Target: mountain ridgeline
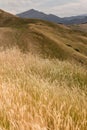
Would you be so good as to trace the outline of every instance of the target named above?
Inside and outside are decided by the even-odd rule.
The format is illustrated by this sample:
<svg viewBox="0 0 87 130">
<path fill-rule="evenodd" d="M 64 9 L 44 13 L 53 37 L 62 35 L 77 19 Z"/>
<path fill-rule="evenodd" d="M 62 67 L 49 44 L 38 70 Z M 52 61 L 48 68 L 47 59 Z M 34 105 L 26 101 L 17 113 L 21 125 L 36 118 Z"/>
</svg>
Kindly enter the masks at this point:
<svg viewBox="0 0 87 130">
<path fill-rule="evenodd" d="M 25 53 L 30 52 L 34 54 L 35 55 L 39 55 L 42 57 L 47 58 L 56 58 L 62 60 L 75 61 L 73 62 L 79 63 L 85 65 L 87 65 L 87 32 L 83 31 L 75 30 L 75 27 L 71 27 L 60 24 L 57 24 L 42 20 L 36 19 L 28 19 L 20 18 L 11 14 L 8 13 L 1 10 L 0 11 L 0 48 L 4 48 L 5 49 L 14 47 L 18 47 L 21 51 Z"/>
<path fill-rule="evenodd" d="M 66 17 L 62 18 L 52 14 L 46 14 L 42 12 L 41 12 L 33 9 L 26 11 L 22 13 L 16 15 L 22 18 L 33 18 L 45 20 L 56 23 L 69 24 L 77 24 L 86 23 L 87 21 L 87 15 L 75 16 L 70 17 Z"/>
</svg>

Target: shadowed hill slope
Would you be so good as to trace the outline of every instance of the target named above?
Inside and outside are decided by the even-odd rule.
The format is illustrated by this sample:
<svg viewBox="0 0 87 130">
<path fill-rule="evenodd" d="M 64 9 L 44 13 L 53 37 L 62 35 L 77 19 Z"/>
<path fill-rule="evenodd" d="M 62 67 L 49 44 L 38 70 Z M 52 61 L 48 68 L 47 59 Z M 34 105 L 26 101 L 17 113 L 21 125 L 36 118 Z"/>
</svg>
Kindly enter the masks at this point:
<svg viewBox="0 0 87 130">
<path fill-rule="evenodd" d="M 16 16 L 6 12 L 0 9 L 0 27 L 5 27 L 10 26 L 8 27 L 13 26 L 18 26 L 28 23 L 28 20 L 27 19 L 23 19 L 19 18 Z"/>
<path fill-rule="evenodd" d="M 77 61 L 83 64 L 87 64 L 87 35 L 85 32 L 75 31 L 72 29 L 63 25 L 57 24 L 52 23 L 40 20 L 34 19 L 22 19 L 7 13 L 2 11 L 2 13 L 0 13 L 0 47 L 2 48 L 6 48 L 15 46 L 19 47 L 22 51 L 26 52 L 29 51 L 35 54 L 39 54 L 43 57 L 55 58 L 59 58 L 61 60 L 72 60 Z"/>
</svg>

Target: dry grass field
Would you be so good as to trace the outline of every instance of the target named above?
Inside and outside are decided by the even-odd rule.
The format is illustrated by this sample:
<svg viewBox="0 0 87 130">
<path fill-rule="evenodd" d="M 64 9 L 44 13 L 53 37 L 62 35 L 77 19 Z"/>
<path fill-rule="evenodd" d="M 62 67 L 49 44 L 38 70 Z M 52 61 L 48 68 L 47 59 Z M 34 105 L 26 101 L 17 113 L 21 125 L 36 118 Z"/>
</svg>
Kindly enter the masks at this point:
<svg viewBox="0 0 87 130">
<path fill-rule="evenodd" d="M 33 53 L 37 55 L 39 54 L 43 57 L 48 57 L 55 58 L 55 57 L 61 60 L 73 60 L 76 62 L 78 62 L 84 65 L 87 65 L 87 33 L 84 31 L 74 30 L 74 26 L 73 29 L 64 25 L 51 23 L 46 21 L 34 19 L 22 19 L 8 13 L 1 10 L 0 11 L 0 48 L 5 48 L 3 49 L 9 48 L 13 48 L 11 47 L 17 46 L 24 52 L 29 52 Z"/>
<path fill-rule="evenodd" d="M 87 76 L 87 72 L 85 68 L 79 65 L 74 64 L 73 62 L 71 63 L 63 61 L 59 61 L 58 59 L 44 59 L 38 56 L 36 56 L 30 53 L 24 54 L 19 50 L 19 49 L 16 48 L 8 50 L 0 52 L 0 129 L 3 130 L 86 130 L 87 128 Z"/>
<path fill-rule="evenodd" d="M 71 28 L 75 30 L 84 31 L 82 32 L 87 32 L 87 23 L 83 23 L 83 24 L 76 25 L 72 25 Z"/>
<path fill-rule="evenodd" d="M 82 31 L 76 30 L 61 24 L 56 24 L 45 21 L 33 19 L 22 19 L 0 10 L 0 130 L 87 130 L 87 33 Z"/>
</svg>

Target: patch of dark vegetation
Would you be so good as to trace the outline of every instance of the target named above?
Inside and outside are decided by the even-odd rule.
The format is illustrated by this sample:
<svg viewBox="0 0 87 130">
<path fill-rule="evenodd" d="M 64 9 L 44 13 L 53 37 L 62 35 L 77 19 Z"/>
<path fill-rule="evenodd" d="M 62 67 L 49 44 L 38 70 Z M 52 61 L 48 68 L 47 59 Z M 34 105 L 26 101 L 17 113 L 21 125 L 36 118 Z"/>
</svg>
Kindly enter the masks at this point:
<svg viewBox="0 0 87 130">
<path fill-rule="evenodd" d="M 69 44 L 65 44 L 69 47 L 73 47 Z"/>
<path fill-rule="evenodd" d="M 82 64 L 85 63 L 81 60 L 78 61 Z"/>
<path fill-rule="evenodd" d="M 80 52 L 80 50 L 76 48 L 74 50 L 78 52 Z"/>
<path fill-rule="evenodd" d="M 42 57 L 45 58 L 47 57 L 52 58 L 57 58 L 61 60 L 66 60 L 68 58 L 68 54 L 66 54 L 65 50 L 60 47 L 62 46 L 60 46 L 53 40 L 43 34 L 42 34 L 38 32 L 33 32 L 35 31 L 31 32 L 32 34 L 34 40 L 35 38 L 35 41 L 37 41 L 40 53 L 41 55 L 42 53 Z"/>
</svg>

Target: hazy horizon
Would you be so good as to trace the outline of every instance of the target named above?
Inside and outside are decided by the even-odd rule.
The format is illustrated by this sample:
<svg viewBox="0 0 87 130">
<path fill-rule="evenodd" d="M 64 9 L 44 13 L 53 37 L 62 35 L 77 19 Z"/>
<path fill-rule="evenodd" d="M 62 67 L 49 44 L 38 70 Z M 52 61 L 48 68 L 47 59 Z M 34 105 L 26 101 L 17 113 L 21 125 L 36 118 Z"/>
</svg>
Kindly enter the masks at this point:
<svg viewBox="0 0 87 130">
<path fill-rule="evenodd" d="M 65 17 L 74 16 L 78 15 L 87 14 L 87 9 L 86 4 L 87 6 L 87 0 L 81 1 L 83 0 L 70 0 L 72 1 L 66 0 L 62 0 L 64 1 L 58 0 L 46 0 L 42 1 L 36 0 L 20 0 L 20 2 L 17 2 L 17 0 L 11 1 L 13 0 L 1 0 L 0 4 L 0 8 L 11 13 L 15 14 L 19 13 L 32 9 L 38 10 L 47 14 L 54 14 L 60 17 Z"/>
</svg>

